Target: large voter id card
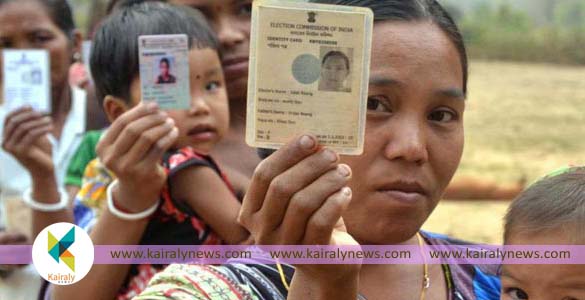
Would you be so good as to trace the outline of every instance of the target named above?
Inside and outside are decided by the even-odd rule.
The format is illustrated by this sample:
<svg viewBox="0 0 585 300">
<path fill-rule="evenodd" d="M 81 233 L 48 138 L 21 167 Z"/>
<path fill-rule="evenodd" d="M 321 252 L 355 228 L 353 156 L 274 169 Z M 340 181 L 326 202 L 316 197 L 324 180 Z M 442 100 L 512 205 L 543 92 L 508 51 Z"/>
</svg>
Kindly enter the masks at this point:
<svg viewBox="0 0 585 300">
<path fill-rule="evenodd" d="M 298 134 L 311 133 L 317 137 L 320 144 L 336 150 L 341 154 L 357 155 L 362 153 L 364 140 L 373 20 L 373 13 L 367 8 L 271 0 L 258 0 L 253 2 L 247 113 L 246 140 L 249 146 L 276 149 Z"/>
<path fill-rule="evenodd" d="M 31 107 L 36 111 L 44 113 L 50 113 L 51 109 L 51 101 L 50 90 L 51 86 L 50 75 L 50 60 L 47 50 L 18 50 L 7 49 L 2 52 L 3 57 L 2 80 L 2 102 L 0 102 L 5 111 L 11 111 L 27 105 Z"/>
<path fill-rule="evenodd" d="M 171 35 L 152 35 L 139 37 L 139 57 L 142 100 L 146 102 L 157 102 L 162 110 L 173 110 L 188 109 L 190 106 L 190 89 L 188 51 L 188 37 L 184 34 L 175 34 Z"/>
</svg>

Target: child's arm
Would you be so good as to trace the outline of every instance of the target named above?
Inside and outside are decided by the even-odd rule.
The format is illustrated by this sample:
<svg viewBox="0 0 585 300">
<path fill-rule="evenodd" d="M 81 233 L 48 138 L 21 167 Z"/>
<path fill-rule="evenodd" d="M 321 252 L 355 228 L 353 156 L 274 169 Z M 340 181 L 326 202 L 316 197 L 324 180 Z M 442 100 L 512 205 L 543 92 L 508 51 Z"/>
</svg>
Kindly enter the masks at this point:
<svg viewBox="0 0 585 300">
<path fill-rule="evenodd" d="M 142 103 L 129 110 L 116 119 L 96 148 L 98 156 L 104 165 L 115 174 L 118 180 L 118 185 L 113 188 L 112 194 L 115 205 L 131 213 L 143 212 L 158 201 L 160 192 L 166 180 L 166 175 L 159 163 L 163 155 L 174 143 L 178 135 L 178 131 L 172 120 L 153 103 L 146 104 Z M 116 299 L 118 292 L 128 273 L 129 265 L 113 264 L 109 265 L 94 265 L 84 279 L 72 285 L 53 285 L 51 299 L 66 300 L 80 299 L 95 300 L 109 300 Z M 148 224 L 149 219 L 131 220 L 122 219 L 111 213 L 109 209 L 105 209 L 92 230 L 91 237 L 94 245 L 137 245 L 141 238 Z"/>
<path fill-rule="evenodd" d="M 212 168 L 201 166 L 183 169 L 170 179 L 171 191 L 171 197 L 187 204 L 225 241 L 229 244 L 242 244 L 249 236 L 249 232 L 237 222 L 237 218 L 241 205 L 218 174 Z"/>
</svg>

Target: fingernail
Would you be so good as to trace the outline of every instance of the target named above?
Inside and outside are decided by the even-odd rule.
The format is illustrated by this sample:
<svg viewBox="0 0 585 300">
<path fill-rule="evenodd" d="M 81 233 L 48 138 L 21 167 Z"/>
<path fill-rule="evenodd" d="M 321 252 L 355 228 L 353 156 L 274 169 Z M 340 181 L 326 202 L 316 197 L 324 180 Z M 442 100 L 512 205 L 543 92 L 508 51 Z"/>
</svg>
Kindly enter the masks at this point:
<svg viewBox="0 0 585 300">
<path fill-rule="evenodd" d="M 158 108 L 158 104 L 155 102 L 150 102 L 146 104 L 146 108 L 150 111 L 153 111 L 157 109 Z"/>
<path fill-rule="evenodd" d="M 336 153 L 333 151 L 329 149 L 325 149 L 323 152 L 324 158 L 331 162 L 333 162 L 337 161 L 338 157 Z"/>
<path fill-rule="evenodd" d="M 170 125 L 174 125 L 175 123 L 174 119 L 170 118 L 167 118 L 165 122 Z"/>
<path fill-rule="evenodd" d="M 179 134 L 179 129 L 176 127 L 174 127 L 171 133 L 172 138 L 176 138 Z"/>
<path fill-rule="evenodd" d="M 312 137 L 305 135 L 301 137 L 300 142 L 301 147 L 307 150 L 313 149 L 315 145 L 315 141 Z"/>
<path fill-rule="evenodd" d="M 347 187 L 343 187 L 345 188 L 342 188 L 342 193 L 345 197 L 349 197 L 352 195 L 352 191 L 351 188 Z"/>
<path fill-rule="evenodd" d="M 339 173 L 340 174 L 345 177 L 349 177 L 351 175 L 351 171 L 350 167 L 344 164 L 340 164 L 339 166 L 338 164 L 337 170 Z"/>
</svg>

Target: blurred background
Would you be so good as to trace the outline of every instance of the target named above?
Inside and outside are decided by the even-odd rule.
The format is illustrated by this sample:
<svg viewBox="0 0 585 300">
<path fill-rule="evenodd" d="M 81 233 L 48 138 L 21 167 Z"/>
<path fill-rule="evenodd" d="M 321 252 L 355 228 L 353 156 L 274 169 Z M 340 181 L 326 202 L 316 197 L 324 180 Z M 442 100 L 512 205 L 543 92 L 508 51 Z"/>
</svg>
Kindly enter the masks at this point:
<svg viewBox="0 0 585 300">
<path fill-rule="evenodd" d="M 460 188 L 453 197 L 461 200 L 443 200 L 424 226 L 427 230 L 444 233 L 477 242 L 500 243 L 502 218 L 512 196 L 523 187 L 550 171 L 568 164 L 585 164 L 585 0 L 439 0 L 449 11 L 462 29 L 471 60 L 468 104 L 465 118 L 466 126 L 466 147 L 461 167 L 453 180 Z M 96 23 L 104 14 L 107 0 L 72 0 L 79 28 L 90 34 Z M 503 198 L 503 200 L 489 200 L 488 198 Z"/>
</svg>

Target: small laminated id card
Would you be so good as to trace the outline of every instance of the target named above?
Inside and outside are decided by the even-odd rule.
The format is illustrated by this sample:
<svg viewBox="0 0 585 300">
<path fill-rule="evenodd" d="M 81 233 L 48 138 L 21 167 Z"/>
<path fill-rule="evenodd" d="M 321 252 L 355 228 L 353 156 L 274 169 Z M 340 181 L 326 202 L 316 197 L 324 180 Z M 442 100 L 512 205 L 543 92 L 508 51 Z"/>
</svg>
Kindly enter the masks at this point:
<svg viewBox="0 0 585 300">
<path fill-rule="evenodd" d="M 12 111 L 26 105 L 31 107 L 36 111 L 43 113 L 51 113 L 51 99 L 50 90 L 51 86 L 50 71 L 50 60 L 47 50 L 13 50 L 9 49 L 3 51 L 3 65 L 2 76 L 3 80 L 2 89 L 2 97 L 0 97 L 0 104 L 4 107 L 5 111 Z"/>
<path fill-rule="evenodd" d="M 162 110 L 175 110 L 188 109 L 190 106 L 190 88 L 188 52 L 188 37 L 184 34 L 176 34 L 172 35 L 161 35 L 139 36 L 139 57 L 142 100 L 146 102 L 157 102 Z"/>
<path fill-rule="evenodd" d="M 371 10 L 367 8 L 271 0 L 258 0 L 253 2 L 247 112 L 246 139 L 249 146 L 276 149 L 298 134 L 309 133 L 317 137 L 321 145 L 334 149 L 340 154 L 359 155 L 363 150 L 367 102 L 373 18 Z"/>
</svg>

